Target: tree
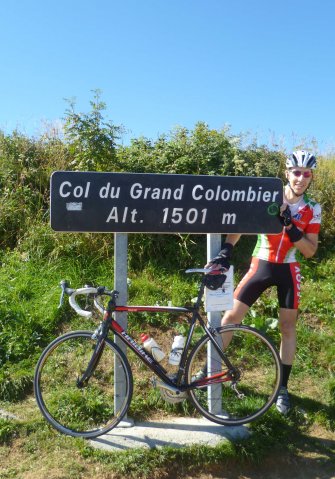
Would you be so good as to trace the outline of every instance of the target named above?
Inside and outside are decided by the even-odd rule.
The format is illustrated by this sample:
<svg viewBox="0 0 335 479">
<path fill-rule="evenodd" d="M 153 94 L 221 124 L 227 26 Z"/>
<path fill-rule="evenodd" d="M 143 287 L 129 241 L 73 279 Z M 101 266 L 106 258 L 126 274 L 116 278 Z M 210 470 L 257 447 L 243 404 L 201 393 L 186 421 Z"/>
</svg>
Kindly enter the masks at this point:
<svg viewBox="0 0 335 479">
<path fill-rule="evenodd" d="M 90 103 L 92 110 L 88 113 L 77 113 L 75 110 L 75 100 L 68 100 L 69 106 L 65 113 L 66 114 L 64 127 L 65 139 L 68 143 L 69 151 L 72 160 L 69 166 L 74 170 L 91 171 L 117 171 L 118 169 L 116 152 L 117 148 L 116 142 L 123 131 L 123 126 L 116 126 L 110 121 L 105 120 L 102 112 L 106 109 L 106 104 L 100 99 L 101 91 L 95 89 L 93 99 Z"/>
</svg>

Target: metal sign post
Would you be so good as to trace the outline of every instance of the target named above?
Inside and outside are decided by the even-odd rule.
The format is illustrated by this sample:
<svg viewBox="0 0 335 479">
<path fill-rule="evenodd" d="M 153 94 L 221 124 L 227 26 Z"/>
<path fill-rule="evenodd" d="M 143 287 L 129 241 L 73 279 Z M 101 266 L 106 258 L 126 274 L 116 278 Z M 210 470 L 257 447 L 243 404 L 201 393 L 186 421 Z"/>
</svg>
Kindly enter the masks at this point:
<svg viewBox="0 0 335 479">
<path fill-rule="evenodd" d="M 208 399 L 209 411 L 216 414 L 222 414 L 221 393 L 222 384 L 216 384 L 208 387 Z M 208 261 L 217 255 L 221 249 L 221 234 L 207 234 L 207 261 Z M 207 354 L 208 356 L 207 363 L 208 371 L 208 375 L 214 374 L 218 374 L 217 365 L 222 361 L 214 347 L 209 343 Z M 221 317 L 222 313 L 218 311 L 207 313 L 208 325 L 214 328 L 220 327 L 221 322 Z M 221 338 L 216 338 L 220 341 Z"/>
<path fill-rule="evenodd" d="M 125 233 L 114 233 L 114 287 L 119 293 L 119 299 L 122 304 L 127 304 L 128 298 L 127 277 L 128 267 L 128 235 Z M 115 377 L 114 375 L 115 384 L 114 397 L 115 411 L 118 411 L 121 407 L 125 397 L 126 393 L 125 389 L 126 383 L 123 370 L 117 358 L 115 358 Z M 115 317 L 118 323 L 127 331 L 127 312 L 115 312 Z M 126 355 L 126 346 L 115 334 L 114 341 Z M 132 421 L 127 420 L 127 416 L 125 416 L 121 423 L 123 427 L 133 425 Z"/>
</svg>

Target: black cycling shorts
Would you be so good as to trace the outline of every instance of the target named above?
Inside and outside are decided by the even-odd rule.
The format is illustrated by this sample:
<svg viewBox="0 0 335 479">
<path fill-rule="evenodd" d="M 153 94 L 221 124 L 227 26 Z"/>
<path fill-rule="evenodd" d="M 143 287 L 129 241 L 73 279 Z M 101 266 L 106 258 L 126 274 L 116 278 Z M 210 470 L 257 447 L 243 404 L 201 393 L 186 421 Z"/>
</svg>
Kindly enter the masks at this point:
<svg viewBox="0 0 335 479">
<path fill-rule="evenodd" d="M 259 297 L 265 290 L 271 286 L 276 286 L 279 304 L 280 308 L 297 309 L 299 304 L 300 296 L 301 276 L 299 263 L 274 263 L 253 257 L 249 270 L 238 285 L 234 293 L 234 298 L 242 302 L 250 307 Z"/>
</svg>

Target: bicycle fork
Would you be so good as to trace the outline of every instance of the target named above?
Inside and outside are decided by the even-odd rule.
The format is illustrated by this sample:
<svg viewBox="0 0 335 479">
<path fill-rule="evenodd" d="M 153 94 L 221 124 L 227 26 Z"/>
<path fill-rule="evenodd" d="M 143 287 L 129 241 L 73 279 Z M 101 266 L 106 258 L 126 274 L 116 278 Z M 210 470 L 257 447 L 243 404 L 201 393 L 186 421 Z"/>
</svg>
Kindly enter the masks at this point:
<svg viewBox="0 0 335 479">
<path fill-rule="evenodd" d="M 82 388 L 86 386 L 89 380 L 93 374 L 99 362 L 105 346 L 105 338 L 104 329 L 105 329 L 102 323 L 97 330 L 92 334 L 92 339 L 97 341 L 95 346 L 90 360 L 85 371 L 84 372 L 81 377 L 78 377 L 76 383 L 78 388 Z"/>
</svg>

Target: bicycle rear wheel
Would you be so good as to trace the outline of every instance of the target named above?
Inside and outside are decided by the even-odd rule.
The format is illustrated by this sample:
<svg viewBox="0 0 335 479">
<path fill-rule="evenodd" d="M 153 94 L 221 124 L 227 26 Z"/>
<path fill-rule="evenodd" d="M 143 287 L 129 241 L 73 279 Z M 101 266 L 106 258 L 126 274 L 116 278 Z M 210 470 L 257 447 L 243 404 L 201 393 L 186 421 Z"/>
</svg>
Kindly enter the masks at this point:
<svg viewBox="0 0 335 479">
<path fill-rule="evenodd" d="M 276 398 L 281 384 L 281 362 L 277 351 L 269 340 L 259 331 L 251 327 L 240 325 L 228 325 L 216 329 L 215 338 L 219 343 L 236 372 L 235 378 L 218 354 L 217 349 L 207 335 L 200 339 L 191 351 L 186 368 L 186 377 L 189 384 L 194 383 L 197 387 L 189 391 L 190 398 L 197 410 L 204 416 L 214 422 L 225 425 L 236 426 L 248 423 L 256 419 L 268 410 Z M 211 382 L 207 378 L 212 378 Z"/>
<path fill-rule="evenodd" d="M 37 403 L 43 415 L 56 429 L 65 434 L 88 438 L 95 437 L 105 433 L 117 425 L 126 413 L 132 397 L 133 383 L 132 373 L 127 359 L 121 350 L 111 340 L 106 339 L 102 354 L 89 380 L 83 385 L 78 385 L 78 381 L 86 369 L 91 359 L 97 341 L 92 338 L 92 331 L 75 331 L 66 334 L 56 339 L 45 349 L 37 363 L 34 380 L 34 387 Z"/>
</svg>

